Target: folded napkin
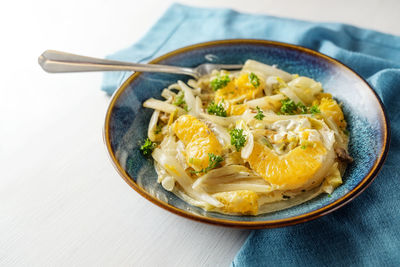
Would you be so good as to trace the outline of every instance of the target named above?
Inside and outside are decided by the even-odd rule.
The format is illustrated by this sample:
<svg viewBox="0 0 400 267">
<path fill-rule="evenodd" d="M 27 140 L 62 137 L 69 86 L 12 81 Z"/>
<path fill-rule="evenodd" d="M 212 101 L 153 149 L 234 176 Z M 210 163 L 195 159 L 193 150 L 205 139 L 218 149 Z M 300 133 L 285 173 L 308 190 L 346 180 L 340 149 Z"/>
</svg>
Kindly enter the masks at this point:
<svg viewBox="0 0 400 267">
<path fill-rule="evenodd" d="M 267 39 L 301 45 L 321 52 L 339 60 L 351 67 L 366 79 L 379 95 L 387 109 L 391 123 L 392 138 L 390 151 L 384 167 L 376 179 L 366 191 L 346 206 L 328 215 L 313 221 L 289 227 L 253 231 L 233 261 L 231 266 L 300 266 L 321 265 L 400 266 L 400 87 L 400 37 L 390 35 L 337 23 L 317 23 L 259 15 L 242 14 L 228 9 L 214 9 L 196 8 L 174 4 L 167 11 L 143 38 L 134 45 L 109 56 L 109 58 L 137 62 L 147 62 L 153 58 L 180 47 L 200 42 L 222 39 L 243 38 Z M 131 73 L 116 72 L 104 74 L 102 89 L 111 94 Z"/>
</svg>

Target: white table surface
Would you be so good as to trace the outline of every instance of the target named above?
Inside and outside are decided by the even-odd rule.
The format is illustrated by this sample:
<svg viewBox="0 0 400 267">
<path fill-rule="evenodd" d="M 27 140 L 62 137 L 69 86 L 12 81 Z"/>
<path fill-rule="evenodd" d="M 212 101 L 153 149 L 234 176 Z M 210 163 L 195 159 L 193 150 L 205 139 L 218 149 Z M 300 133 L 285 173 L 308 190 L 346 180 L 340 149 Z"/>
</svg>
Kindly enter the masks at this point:
<svg viewBox="0 0 400 267">
<path fill-rule="evenodd" d="M 41 266 L 228 266 L 248 235 L 249 231 L 206 225 L 176 216 L 150 203 L 135 192 L 122 180 L 111 165 L 102 138 L 103 121 L 109 99 L 100 89 L 101 73 L 65 74 L 47 74 L 38 67 L 37 58 L 44 49 L 55 49 L 97 57 L 101 57 L 130 45 L 141 37 L 173 1 L 144 1 L 78 0 L 60 1 L 40 0 L 35 1 L 7 1 L 0 6 L 1 58 L 0 117 L 0 266 Z M 389 33 L 400 35 L 400 1 L 369 0 L 363 1 L 357 0 L 323 1 L 317 0 L 289 1 L 187 0 L 180 2 L 200 6 L 231 7 L 241 11 L 274 15 L 317 21 L 337 21 L 374 29 Z"/>
</svg>

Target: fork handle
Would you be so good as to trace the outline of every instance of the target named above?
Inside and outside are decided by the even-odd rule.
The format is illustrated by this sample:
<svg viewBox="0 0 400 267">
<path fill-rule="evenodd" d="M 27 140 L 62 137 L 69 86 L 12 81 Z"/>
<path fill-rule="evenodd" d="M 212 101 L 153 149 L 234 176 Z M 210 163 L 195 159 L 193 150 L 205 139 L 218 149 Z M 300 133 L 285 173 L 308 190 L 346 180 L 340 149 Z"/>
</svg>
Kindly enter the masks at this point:
<svg viewBox="0 0 400 267">
<path fill-rule="evenodd" d="M 159 72 L 190 75 L 194 77 L 198 76 L 194 69 L 182 67 L 164 65 L 150 64 L 142 64 L 111 60 L 102 59 L 83 56 L 73 54 L 54 50 L 46 50 L 38 59 L 39 65 L 47 72 L 53 73 L 72 72 L 106 71 L 127 71 L 150 72 Z"/>
</svg>

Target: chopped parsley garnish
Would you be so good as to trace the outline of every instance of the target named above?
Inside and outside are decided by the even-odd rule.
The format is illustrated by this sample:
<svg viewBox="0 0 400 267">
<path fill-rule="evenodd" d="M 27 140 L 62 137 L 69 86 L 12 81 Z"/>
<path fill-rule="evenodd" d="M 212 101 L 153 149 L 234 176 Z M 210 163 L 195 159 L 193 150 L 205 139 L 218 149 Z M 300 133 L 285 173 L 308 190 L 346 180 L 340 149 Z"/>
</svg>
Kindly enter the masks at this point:
<svg viewBox="0 0 400 267">
<path fill-rule="evenodd" d="M 186 112 L 187 110 L 188 112 L 188 107 L 184 99 L 184 93 L 182 90 L 175 98 L 175 99 L 173 103 L 173 105 L 178 106 L 182 106 Z"/>
<path fill-rule="evenodd" d="M 203 170 L 197 171 L 192 171 L 192 173 L 206 173 L 211 170 L 219 166 L 220 164 L 224 159 L 220 156 L 216 155 L 212 153 L 208 153 L 209 160 L 209 164 L 208 167 L 201 169 Z"/>
<path fill-rule="evenodd" d="M 318 107 L 319 106 L 314 105 L 312 106 L 311 106 L 310 110 L 309 110 L 312 115 L 313 113 L 313 115 L 321 113 L 321 112 Z"/>
<path fill-rule="evenodd" d="M 303 145 L 302 144 L 301 149 L 306 149 L 306 145 Z"/>
<path fill-rule="evenodd" d="M 343 133 L 348 136 L 349 134 L 349 132 L 346 128 L 345 130 L 344 128 Z"/>
<path fill-rule="evenodd" d="M 258 120 L 262 120 L 265 116 L 263 113 L 263 112 L 257 105 L 256 110 L 257 108 L 257 114 L 253 117 Z"/>
<path fill-rule="evenodd" d="M 285 114 L 294 115 L 297 110 L 297 105 L 292 100 L 288 99 L 283 99 L 285 100 L 281 100 L 281 105 L 282 103 L 281 110 L 280 108 L 281 113 Z"/>
<path fill-rule="evenodd" d="M 281 100 L 282 105 L 280 110 L 280 114 L 288 115 L 303 114 L 311 114 L 313 115 L 321 113 L 321 112 L 316 104 L 310 107 L 305 106 L 305 105 L 300 102 L 296 104 L 293 100 L 287 99 Z"/>
<path fill-rule="evenodd" d="M 297 107 L 301 114 L 306 114 L 308 112 L 308 108 L 303 104 L 299 102 L 297 105 Z"/>
<path fill-rule="evenodd" d="M 251 84 L 256 88 L 260 85 L 260 81 L 258 77 L 252 72 L 249 75 L 249 79 Z"/>
<path fill-rule="evenodd" d="M 235 129 L 237 128 L 233 129 L 229 132 L 231 137 L 231 145 L 235 146 L 236 150 L 239 151 L 240 151 L 243 146 L 245 145 L 246 139 L 245 140 L 246 135 L 244 134 L 243 133 L 243 129 Z"/>
<path fill-rule="evenodd" d="M 140 148 L 140 151 L 141 149 L 143 155 L 147 156 L 151 155 L 151 154 L 155 148 L 156 148 L 157 144 L 153 142 L 148 138 L 147 138 L 144 143 Z"/>
<path fill-rule="evenodd" d="M 212 80 L 211 83 L 210 83 L 213 90 L 216 91 L 224 87 L 231 81 L 228 75 L 223 75 L 225 76 L 219 76 Z"/>
<path fill-rule="evenodd" d="M 182 92 L 180 93 L 176 96 L 174 101 L 173 104 L 177 106 L 181 105 L 185 103 L 184 97 L 184 93 Z"/>
<path fill-rule="evenodd" d="M 223 103 L 217 104 L 215 104 L 213 100 L 208 106 L 207 108 L 207 112 L 210 114 L 213 114 L 218 116 L 225 117 L 227 116 L 227 113 L 222 104 Z"/>
</svg>

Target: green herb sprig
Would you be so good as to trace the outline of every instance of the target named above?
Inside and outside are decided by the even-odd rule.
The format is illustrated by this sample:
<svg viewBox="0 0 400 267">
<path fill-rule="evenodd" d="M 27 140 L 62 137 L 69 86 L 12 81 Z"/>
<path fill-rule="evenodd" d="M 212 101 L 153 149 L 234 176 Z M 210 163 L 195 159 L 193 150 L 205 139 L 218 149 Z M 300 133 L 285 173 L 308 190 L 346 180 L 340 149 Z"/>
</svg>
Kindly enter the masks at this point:
<svg viewBox="0 0 400 267">
<path fill-rule="evenodd" d="M 182 90 L 175 98 L 173 103 L 172 104 L 176 106 L 182 106 L 184 110 L 188 112 L 188 107 L 185 100 L 184 99 L 184 93 Z"/>
<path fill-rule="evenodd" d="M 144 143 L 140 148 L 141 151 L 144 156 L 149 156 L 157 146 L 157 144 L 153 142 L 148 138 L 147 138 Z"/>
<path fill-rule="evenodd" d="M 294 101 L 289 99 L 283 99 L 285 100 L 281 100 L 282 107 L 281 105 L 280 111 L 282 114 L 289 115 L 294 115 L 297 111 L 298 107 Z"/>
<path fill-rule="evenodd" d="M 309 110 L 311 114 L 315 115 L 316 114 L 320 114 L 321 112 L 319 108 L 317 107 L 319 106 L 314 105 L 312 106 L 311 106 Z"/>
<path fill-rule="evenodd" d="M 239 151 L 240 151 L 243 146 L 245 145 L 246 141 L 246 136 L 247 135 L 243 134 L 243 129 L 238 129 L 234 128 L 236 129 L 232 129 L 229 133 L 231 137 L 231 145 L 235 146 L 236 150 Z"/>
<path fill-rule="evenodd" d="M 260 81 L 257 75 L 255 75 L 252 71 L 249 75 L 249 79 L 251 84 L 256 88 L 260 85 Z"/>
<path fill-rule="evenodd" d="M 310 114 L 314 115 L 322 113 L 321 112 L 317 105 L 314 105 L 310 107 L 308 107 L 301 103 L 300 102 L 296 104 L 293 100 L 287 99 L 281 100 L 282 105 L 279 113 L 285 115 L 305 114 Z"/>
<path fill-rule="evenodd" d="M 212 153 L 208 153 L 209 160 L 209 164 L 208 167 L 204 168 L 199 171 L 192 171 L 192 173 L 197 173 L 195 174 L 202 173 L 206 173 L 211 170 L 219 166 L 220 166 L 220 164 L 224 159 L 220 156 L 216 155 Z"/>
<path fill-rule="evenodd" d="M 257 114 L 253 117 L 258 120 L 264 120 L 262 119 L 266 116 L 262 113 L 264 112 L 257 106 L 256 108 L 257 110 Z"/>
<path fill-rule="evenodd" d="M 222 104 L 223 103 L 217 104 L 213 102 L 215 101 L 213 101 L 208 105 L 207 110 L 207 112 L 210 114 L 212 114 L 223 117 L 227 117 L 227 113 L 225 109 Z"/>
<path fill-rule="evenodd" d="M 228 75 L 223 75 L 225 76 L 219 76 L 212 80 L 210 84 L 212 89 L 215 91 L 216 91 L 226 86 L 231 81 Z"/>
</svg>

